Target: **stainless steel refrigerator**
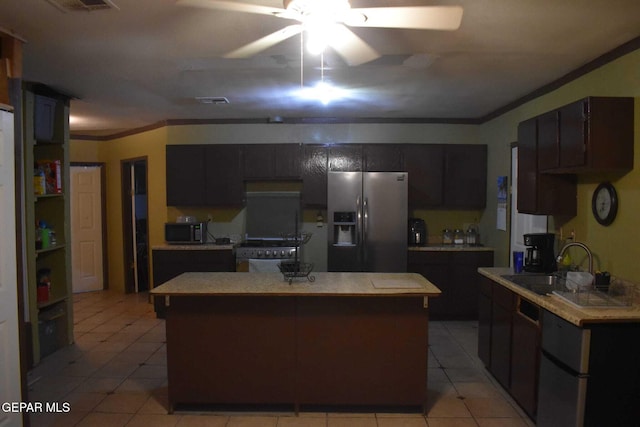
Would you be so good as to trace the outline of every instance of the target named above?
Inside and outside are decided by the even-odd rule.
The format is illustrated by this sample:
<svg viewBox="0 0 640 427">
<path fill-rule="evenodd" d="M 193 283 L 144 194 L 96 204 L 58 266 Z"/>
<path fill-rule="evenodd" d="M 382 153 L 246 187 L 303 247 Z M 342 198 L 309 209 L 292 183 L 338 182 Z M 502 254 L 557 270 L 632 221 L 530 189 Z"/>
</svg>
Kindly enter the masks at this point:
<svg viewBox="0 0 640 427">
<path fill-rule="evenodd" d="M 328 172 L 328 271 L 339 271 L 405 272 L 407 267 L 408 177 L 407 172 Z"/>
</svg>

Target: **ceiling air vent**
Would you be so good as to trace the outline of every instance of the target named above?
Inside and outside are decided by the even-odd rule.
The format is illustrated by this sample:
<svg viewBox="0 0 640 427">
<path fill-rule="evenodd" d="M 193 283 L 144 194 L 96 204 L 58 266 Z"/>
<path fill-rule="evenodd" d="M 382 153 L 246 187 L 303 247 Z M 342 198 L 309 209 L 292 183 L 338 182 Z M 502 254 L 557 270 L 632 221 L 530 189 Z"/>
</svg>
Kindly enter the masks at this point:
<svg viewBox="0 0 640 427">
<path fill-rule="evenodd" d="M 110 0 L 46 0 L 48 1 L 59 9 L 64 12 L 73 11 L 90 11 L 110 9 L 120 9 Z"/>
<path fill-rule="evenodd" d="M 227 97 L 195 97 L 196 101 L 203 104 L 228 104 L 230 103 Z"/>
</svg>

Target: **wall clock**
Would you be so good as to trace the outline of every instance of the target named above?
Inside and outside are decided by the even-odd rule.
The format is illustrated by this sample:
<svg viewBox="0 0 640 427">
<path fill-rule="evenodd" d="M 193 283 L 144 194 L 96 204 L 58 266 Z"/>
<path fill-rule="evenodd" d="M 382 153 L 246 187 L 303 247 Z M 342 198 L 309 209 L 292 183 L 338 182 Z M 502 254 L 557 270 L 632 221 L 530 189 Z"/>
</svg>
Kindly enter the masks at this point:
<svg viewBox="0 0 640 427">
<path fill-rule="evenodd" d="M 616 191 L 612 184 L 608 182 L 600 183 L 592 195 L 592 211 L 595 218 L 600 225 L 608 226 L 613 222 L 617 214 L 618 206 L 618 199 Z"/>
</svg>

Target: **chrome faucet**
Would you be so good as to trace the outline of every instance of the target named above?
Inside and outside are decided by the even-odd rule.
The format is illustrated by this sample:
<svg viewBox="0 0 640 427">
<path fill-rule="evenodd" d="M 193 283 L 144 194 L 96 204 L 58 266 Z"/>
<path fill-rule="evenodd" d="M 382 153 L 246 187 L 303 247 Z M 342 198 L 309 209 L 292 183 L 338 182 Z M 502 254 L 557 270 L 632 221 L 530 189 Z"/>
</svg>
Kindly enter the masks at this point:
<svg viewBox="0 0 640 427">
<path fill-rule="evenodd" d="M 565 252 L 569 247 L 576 246 L 580 247 L 585 250 L 588 256 L 589 264 L 589 273 L 593 275 L 593 256 L 591 251 L 584 243 L 578 242 L 572 242 L 565 244 L 563 248 L 561 249 L 559 254 L 557 258 L 557 262 L 561 262 L 563 258 Z"/>
</svg>

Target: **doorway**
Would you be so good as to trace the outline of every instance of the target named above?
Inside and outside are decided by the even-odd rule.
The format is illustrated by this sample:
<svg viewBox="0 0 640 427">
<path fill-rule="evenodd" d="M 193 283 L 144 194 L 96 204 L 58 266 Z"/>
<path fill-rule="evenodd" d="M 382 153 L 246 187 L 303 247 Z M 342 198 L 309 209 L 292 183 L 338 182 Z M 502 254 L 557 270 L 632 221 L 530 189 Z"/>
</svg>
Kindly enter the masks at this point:
<svg viewBox="0 0 640 427">
<path fill-rule="evenodd" d="M 102 290 L 107 287 L 106 273 L 107 269 L 106 248 L 105 195 L 104 186 L 106 181 L 104 163 L 72 163 L 70 169 L 71 213 L 71 233 L 72 289 L 74 293 Z"/>
<path fill-rule="evenodd" d="M 148 224 L 147 171 L 147 157 L 123 160 L 121 163 L 122 183 L 123 229 L 123 235 L 125 271 L 125 292 L 129 293 L 149 291 L 149 283 Z"/>
</svg>

